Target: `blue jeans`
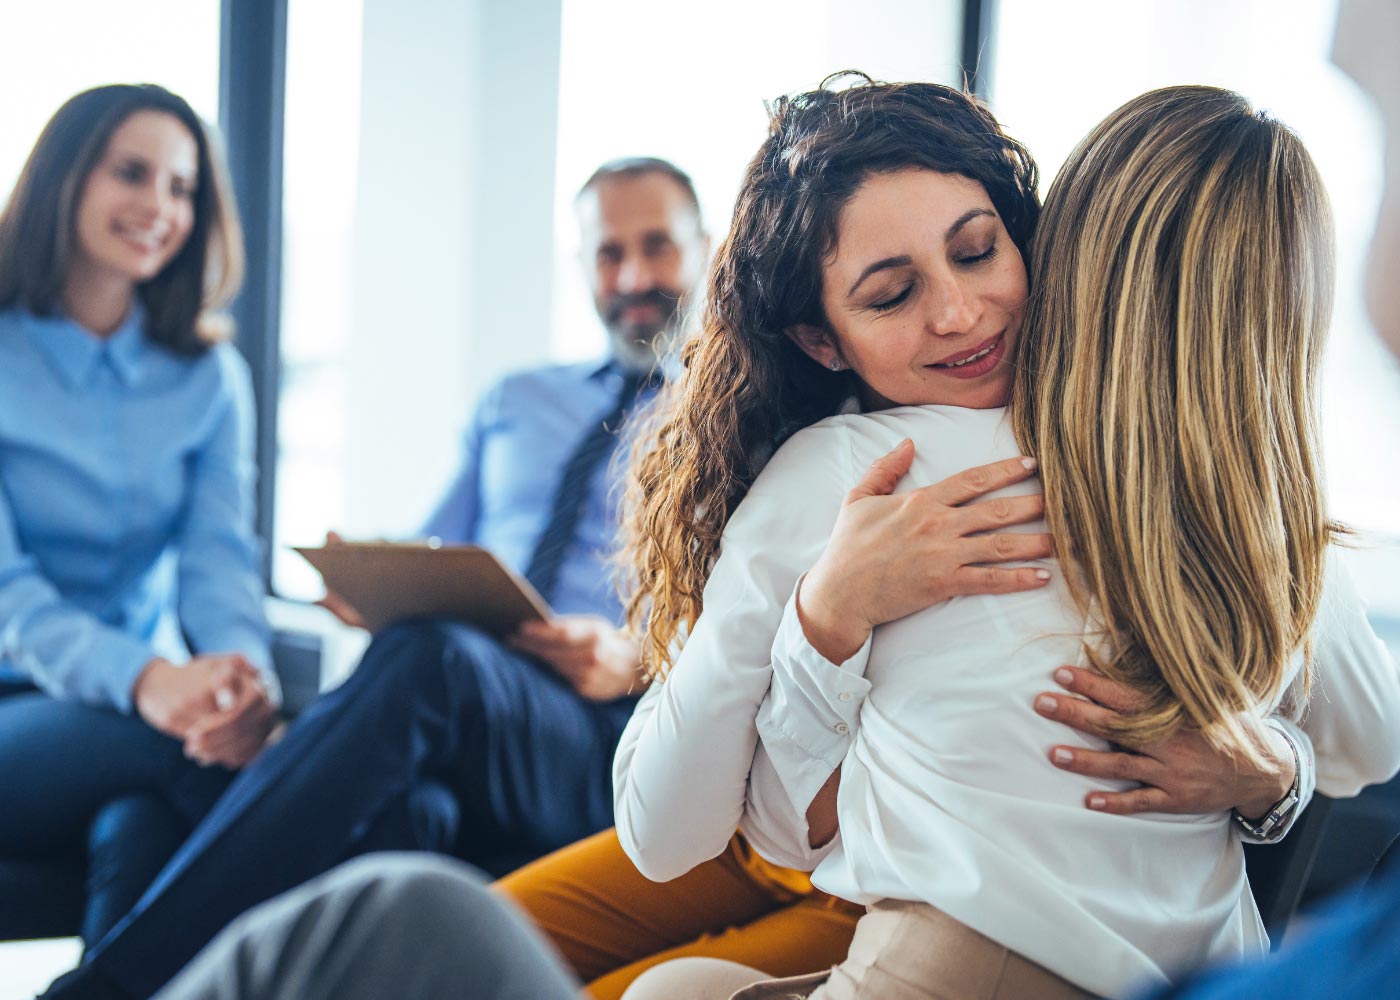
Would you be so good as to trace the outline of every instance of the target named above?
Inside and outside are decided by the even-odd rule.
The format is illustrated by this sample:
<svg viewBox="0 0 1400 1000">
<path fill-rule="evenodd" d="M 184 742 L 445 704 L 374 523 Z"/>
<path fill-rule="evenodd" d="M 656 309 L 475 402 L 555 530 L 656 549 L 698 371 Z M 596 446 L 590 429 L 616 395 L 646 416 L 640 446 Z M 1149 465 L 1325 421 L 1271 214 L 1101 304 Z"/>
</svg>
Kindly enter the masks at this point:
<svg viewBox="0 0 1400 1000">
<path fill-rule="evenodd" d="M 89 947 L 102 937 L 137 900 L 192 828 L 202 819 L 230 782 L 233 775 L 220 768 L 201 768 L 185 758 L 179 742 L 153 729 L 138 717 L 77 703 L 57 700 L 26 685 L 6 682 L 0 694 L 0 857 L 11 862 L 57 862 L 87 871 L 87 895 L 80 932 Z M 5 912 L 7 907 L 33 905 L 0 893 L 0 924 L 23 928 L 25 915 Z"/>
<path fill-rule="evenodd" d="M 384 815 L 429 780 L 450 789 L 461 814 L 457 850 L 469 859 L 506 855 L 523 862 L 611 825 L 611 758 L 636 699 L 596 703 L 581 697 L 549 668 L 510 651 L 486 633 L 454 622 L 420 621 L 392 627 L 374 640 L 356 672 L 343 686 L 318 700 L 289 726 L 286 736 L 242 773 L 128 916 L 91 953 L 78 982 L 105 983 L 119 995 L 146 996 L 158 989 L 228 922 L 250 907 L 317 875 L 343 860 Z M 99 995 L 74 988 L 73 996 Z"/>
</svg>

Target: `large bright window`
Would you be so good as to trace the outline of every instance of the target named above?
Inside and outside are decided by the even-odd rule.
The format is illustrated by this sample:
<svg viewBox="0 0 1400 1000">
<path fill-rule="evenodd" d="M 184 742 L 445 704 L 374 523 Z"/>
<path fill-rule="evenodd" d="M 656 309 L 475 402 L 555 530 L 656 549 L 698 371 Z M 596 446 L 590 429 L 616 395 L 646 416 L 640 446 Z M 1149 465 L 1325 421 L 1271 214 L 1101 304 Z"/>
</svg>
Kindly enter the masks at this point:
<svg viewBox="0 0 1400 1000">
<path fill-rule="evenodd" d="M 207 122 L 218 121 L 220 1 L 212 0 L 48 0 L 39 4 L 5 0 L 0 26 L 0 154 L 0 192 L 7 196 L 44 124 L 65 100 L 82 90 L 108 83 L 157 83 L 183 96 Z"/>
<path fill-rule="evenodd" d="M 655 3 L 651 0 L 564 0 L 561 51 L 552 345 L 560 357 L 582 357 L 602 352 L 605 339 L 579 274 L 572 198 L 598 164 L 619 156 L 654 155 L 672 160 L 694 178 L 708 228 L 717 240 L 724 233 L 743 170 L 765 137 L 765 101 L 782 94 L 813 88 L 832 72 L 854 68 L 886 81 L 916 80 L 957 82 L 963 5 L 955 0 L 774 0 L 756 4 L 748 0 L 717 0 L 695 5 Z"/>
<path fill-rule="evenodd" d="M 1375 547 L 1361 559 L 1372 604 L 1394 613 L 1400 605 L 1400 554 L 1384 547 L 1400 537 L 1400 463 L 1392 459 L 1400 433 L 1400 368 L 1381 346 L 1367 322 L 1362 291 L 1364 255 L 1381 188 L 1381 126 L 1366 101 L 1329 59 L 1337 0 L 1293 0 L 1284 16 L 1275 0 L 1176 0 L 1172 3 L 1142 4 L 1100 0 L 1000 0 L 992 104 L 1005 125 L 1034 151 L 1044 172 L 1043 193 L 1073 145 L 1102 117 L 1133 96 L 1155 87 L 1184 83 L 1214 84 L 1235 89 L 1294 128 L 1307 144 L 1327 183 L 1336 219 L 1338 278 L 1336 313 L 1324 374 L 1323 411 L 1329 494 L 1335 515 L 1365 530 Z"/>
<path fill-rule="evenodd" d="M 358 0 L 293 0 L 289 3 L 284 132 L 281 353 L 281 386 L 275 512 L 273 523 L 273 582 L 278 593 L 307 598 L 320 594 L 319 577 L 287 546 L 318 543 L 328 528 L 349 531 L 347 472 L 350 456 L 352 267 L 359 156 L 361 45 L 362 17 Z"/>
</svg>

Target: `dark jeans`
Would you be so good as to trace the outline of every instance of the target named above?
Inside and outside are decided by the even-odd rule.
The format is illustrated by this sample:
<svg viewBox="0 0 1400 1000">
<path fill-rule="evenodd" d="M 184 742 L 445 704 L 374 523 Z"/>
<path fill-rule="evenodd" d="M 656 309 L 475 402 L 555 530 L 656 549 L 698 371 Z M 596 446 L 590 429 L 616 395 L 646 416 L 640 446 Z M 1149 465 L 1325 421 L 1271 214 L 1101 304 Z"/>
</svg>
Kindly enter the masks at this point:
<svg viewBox="0 0 1400 1000">
<path fill-rule="evenodd" d="M 185 759 L 179 742 L 156 731 L 138 717 L 50 697 L 27 685 L 7 681 L 0 690 L 0 856 L 7 861 L 59 862 L 87 869 L 87 897 L 80 934 L 91 947 L 132 907 L 182 841 L 216 801 L 233 777 L 222 768 L 202 768 Z M 23 928 L 24 914 L 0 913 L 0 924 Z M 28 904 L 0 894 L 0 910 Z"/>
<path fill-rule="evenodd" d="M 523 859 L 548 852 L 612 824 L 611 757 L 636 699 L 599 704 L 582 698 L 546 667 L 513 653 L 487 634 L 460 624 L 426 621 L 399 625 L 377 636 L 356 672 L 342 687 L 322 697 L 290 725 L 284 738 L 242 773 L 128 916 L 91 953 L 82 973 L 53 996 L 97 996 L 96 985 L 141 998 L 158 989 L 225 925 L 243 911 L 328 869 L 343 859 L 384 814 L 431 778 L 450 789 L 460 810 L 459 849 L 466 855 L 513 853 Z"/>
</svg>

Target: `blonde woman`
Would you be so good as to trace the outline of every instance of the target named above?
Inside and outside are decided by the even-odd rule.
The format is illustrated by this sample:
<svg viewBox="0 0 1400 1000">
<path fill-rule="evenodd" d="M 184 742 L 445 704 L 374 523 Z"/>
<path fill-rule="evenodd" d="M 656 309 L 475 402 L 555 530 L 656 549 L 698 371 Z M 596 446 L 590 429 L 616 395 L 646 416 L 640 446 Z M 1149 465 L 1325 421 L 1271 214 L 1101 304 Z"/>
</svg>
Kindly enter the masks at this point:
<svg viewBox="0 0 1400 1000">
<path fill-rule="evenodd" d="M 1228 807 L 1207 814 L 1115 816 L 1093 806 L 1130 783 L 1076 772 L 1074 759 L 1134 761 L 1128 750 L 1197 731 L 1229 761 L 1257 761 L 1270 734 L 1263 717 L 1321 690 L 1308 721 L 1323 787 L 1343 795 L 1400 767 L 1400 685 L 1330 547 L 1339 531 L 1325 517 L 1312 391 L 1331 306 L 1330 218 L 1317 171 L 1296 137 L 1228 91 L 1176 87 L 1134 100 L 1095 129 L 1070 158 L 1046 202 L 1027 283 L 1003 200 L 964 170 L 929 168 L 913 108 L 939 104 L 929 85 L 871 86 L 801 95 L 779 105 L 715 267 L 706 329 L 689 350 L 687 378 L 637 473 L 634 552 L 641 585 L 633 610 L 660 675 L 625 737 L 616 768 L 619 837 L 645 873 L 697 862 L 748 802 L 747 829 L 778 861 L 818 863 L 814 883 L 870 907 L 844 964 L 807 982 L 754 987 L 746 996 L 1041 997 L 1123 996 L 1211 960 L 1265 948 Z M 905 592 L 910 530 L 887 530 L 905 499 L 963 467 L 1038 458 L 1048 526 L 1071 561 L 1032 560 L 1047 586 L 1021 594 L 959 597 L 924 608 Z M 1113 681 L 1132 703 L 1094 708 L 1103 737 L 1070 742 L 1030 705 L 1060 665 L 1073 663 L 1071 686 Z M 733 968 L 661 968 L 640 979 L 631 996 L 725 995 L 756 976 Z M 1000 526 L 1038 490 L 1023 482 L 969 516 Z M 785 287 L 753 280 L 764 253 L 789 255 Z M 743 378 L 718 405 L 709 390 L 736 374 Z M 761 740 L 751 775 L 731 768 Z M 865 412 L 835 413 L 849 391 Z M 1047 746 L 1064 768 L 1044 768 Z"/>
</svg>

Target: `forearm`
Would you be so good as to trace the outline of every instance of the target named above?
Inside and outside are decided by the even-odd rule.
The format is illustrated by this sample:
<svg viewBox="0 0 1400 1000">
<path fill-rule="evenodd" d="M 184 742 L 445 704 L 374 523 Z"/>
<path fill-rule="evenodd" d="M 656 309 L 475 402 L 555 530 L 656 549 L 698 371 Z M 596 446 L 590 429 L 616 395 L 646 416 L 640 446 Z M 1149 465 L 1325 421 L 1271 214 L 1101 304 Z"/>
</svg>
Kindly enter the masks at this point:
<svg viewBox="0 0 1400 1000">
<path fill-rule="evenodd" d="M 754 703 L 760 695 L 729 692 L 719 697 L 694 697 L 698 692 L 684 682 L 681 671 L 675 671 L 670 679 L 652 687 L 642 699 L 622 738 L 614 763 L 615 824 L 622 847 L 642 874 L 655 881 L 669 881 L 721 853 L 738 827 L 745 800 L 745 788 L 757 738 L 753 725 Z"/>
<path fill-rule="evenodd" d="M 132 711 L 132 690 L 143 669 L 157 655 L 147 642 L 100 622 L 97 618 L 63 600 L 51 584 L 32 573 L 10 579 L 0 590 L 0 627 L 4 657 L 43 690 L 58 698 L 114 708 L 125 713 Z"/>
</svg>

